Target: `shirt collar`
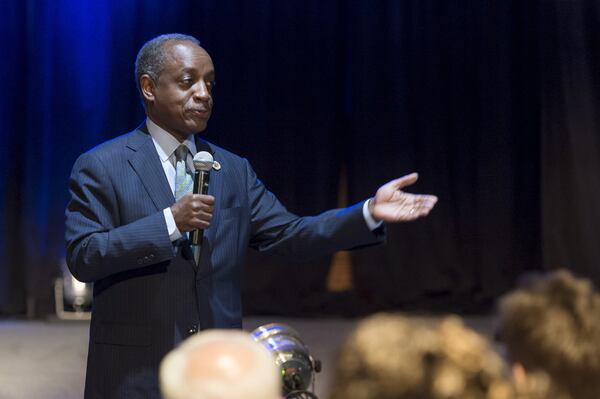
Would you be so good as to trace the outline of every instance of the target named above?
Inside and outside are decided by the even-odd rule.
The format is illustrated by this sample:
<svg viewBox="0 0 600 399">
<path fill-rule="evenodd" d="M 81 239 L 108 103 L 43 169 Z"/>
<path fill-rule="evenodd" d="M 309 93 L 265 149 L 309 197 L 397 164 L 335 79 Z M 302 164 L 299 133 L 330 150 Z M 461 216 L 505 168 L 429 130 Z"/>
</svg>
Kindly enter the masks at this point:
<svg viewBox="0 0 600 399">
<path fill-rule="evenodd" d="M 162 162 L 166 161 L 170 158 L 181 143 L 172 135 L 155 123 L 148 117 L 146 120 L 147 129 L 157 145 L 156 146 L 158 154 Z M 188 148 L 193 157 L 197 152 L 195 143 L 192 135 L 183 142 Z"/>
</svg>

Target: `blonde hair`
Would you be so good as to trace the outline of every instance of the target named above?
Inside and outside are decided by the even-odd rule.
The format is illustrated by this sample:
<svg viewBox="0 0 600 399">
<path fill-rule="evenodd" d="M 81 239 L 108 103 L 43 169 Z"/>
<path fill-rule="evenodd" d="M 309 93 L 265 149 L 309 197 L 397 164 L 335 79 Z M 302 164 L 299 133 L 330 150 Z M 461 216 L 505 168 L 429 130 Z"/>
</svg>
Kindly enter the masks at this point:
<svg viewBox="0 0 600 399">
<path fill-rule="evenodd" d="M 232 330 L 209 330 L 198 334 L 188 339 L 164 358 L 160 367 L 160 377 L 161 391 L 166 399 L 226 399 L 235 398 L 256 399 L 278 399 L 281 394 L 281 378 L 272 355 L 263 347 L 252 339 L 248 333 Z"/>
<path fill-rule="evenodd" d="M 567 270 L 560 270 L 532 280 L 525 286 L 503 297 L 499 303 L 499 325 L 498 338 L 506 344 L 507 354 L 511 361 L 521 363 L 528 372 L 542 370 L 548 373 L 555 384 L 564 389 L 573 397 L 579 399 L 600 399 L 600 319 L 600 297 L 589 280 L 576 278 Z"/>
<path fill-rule="evenodd" d="M 492 349 L 487 340 L 475 332 L 465 327 L 459 317 L 447 317 L 436 327 L 426 327 L 400 315 L 379 314 L 363 320 L 342 348 L 339 358 L 333 399 L 506 399 L 513 398 L 512 384 L 505 378 L 504 363 Z"/>
<path fill-rule="evenodd" d="M 562 389 L 555 384 L 553 382 L 547 373 L 540 371 L 533 372 L 528 372 L 517 378 L 513 375 L 513 380 L 515 388 L 515 399 L 571 399 L 571 397 Z"/>
</svg>

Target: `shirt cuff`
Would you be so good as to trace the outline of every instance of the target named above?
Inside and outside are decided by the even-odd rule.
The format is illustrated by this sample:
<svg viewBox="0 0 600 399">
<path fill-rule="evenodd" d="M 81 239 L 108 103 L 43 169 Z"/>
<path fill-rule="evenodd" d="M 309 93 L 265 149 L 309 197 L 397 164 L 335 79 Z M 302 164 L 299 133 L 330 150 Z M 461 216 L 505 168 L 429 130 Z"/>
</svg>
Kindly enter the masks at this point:
<svg viewBox="0 0 600 399">
<path fill-rule="evenodd" d="M 169 237 L 171 242 L 173 242 L 181 238 L 182 236 L 181 232 L 178 229 L 174 220 L 174 218 L 171 209 L 168 207 L 163 210 L 163 212 L 168 231 Z"/>
<path fill-rule="evenodd" d="M 369 229 L 372 231 L 376 229 L 382 225 L 383 221 L 376 221 L 372 216 L 368 208 L 369 202 L 370 204 L 371 199 L 368 199 L 368 200 L 364 202 L 362 210 L 365 221 Z"/>
</svg>

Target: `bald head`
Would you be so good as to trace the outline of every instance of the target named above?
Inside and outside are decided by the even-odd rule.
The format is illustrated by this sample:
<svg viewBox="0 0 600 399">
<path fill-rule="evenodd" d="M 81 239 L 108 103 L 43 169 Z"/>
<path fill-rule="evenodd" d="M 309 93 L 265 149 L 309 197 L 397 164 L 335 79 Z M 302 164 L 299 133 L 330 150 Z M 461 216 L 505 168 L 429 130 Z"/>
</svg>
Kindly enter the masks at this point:
<svg viewBox="0 0 600 399">
<path fill-rule="evenodd" d="M 238 397 L 261 399 L 275 399 L 281 396 L 280 378 L 272 356 L 246 333 L 240 331 L 222 330 L 211 330 L 197 335 L 187 340 L 178 348 L 168 354 L 162 362 L 160 371 L 161 387 L 166 399 L 227 399 Z"/>
<path fill-rule="evenodd" d="M 223 340 L 216 340 L 208 345 L 203 345 L 195 348 L 190 351 L 185 369 L 186 376 L 191 379 L 214 379 L 216 378 L 233 383 L 252 371 L 257 355 L 255 348 L 223 337 Z"/>
</svg>

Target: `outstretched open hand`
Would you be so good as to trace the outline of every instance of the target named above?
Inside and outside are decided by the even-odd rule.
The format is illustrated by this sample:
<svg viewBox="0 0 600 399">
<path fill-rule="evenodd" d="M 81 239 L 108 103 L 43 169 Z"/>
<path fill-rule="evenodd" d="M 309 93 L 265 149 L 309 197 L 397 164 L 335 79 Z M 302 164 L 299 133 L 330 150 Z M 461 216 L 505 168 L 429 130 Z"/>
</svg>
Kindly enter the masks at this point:
<svg viewBox="0 0 600 399">
<path fill-rule="evenodd" d="M 402 189 L 413 184 L 418 180 L 418 173 L 413 173 L 391 181 L 380 187 L 375 196 L 369 203 L 369 210 L 373 218 L 378 221 L 383 221 L 392 223 L 410 221 L 427 216 L 438 200 L 436 196 L 430 195 L 413 194 L 402 191 Z"/>
</svg>

